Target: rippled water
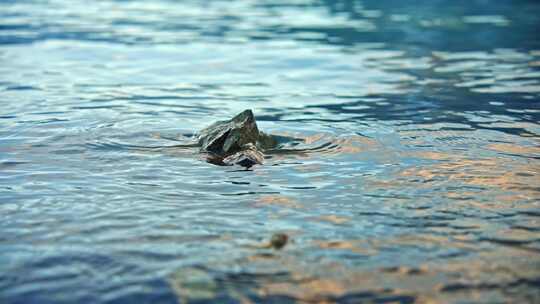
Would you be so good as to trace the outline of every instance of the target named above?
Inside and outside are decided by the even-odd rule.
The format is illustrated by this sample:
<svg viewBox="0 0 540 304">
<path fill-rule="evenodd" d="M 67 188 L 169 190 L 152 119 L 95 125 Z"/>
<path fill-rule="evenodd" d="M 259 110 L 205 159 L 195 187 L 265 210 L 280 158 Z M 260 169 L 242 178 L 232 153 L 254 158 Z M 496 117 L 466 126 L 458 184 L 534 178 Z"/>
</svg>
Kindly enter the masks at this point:
<svg viewBox="0 0 540 304">
<path fill-rule="evenodd" d="M 324 0 L 150 1 L 2 0 L 0 8 L 0 303 L 194 303 L 382 302 L 421 303 L 444 302 L 536 302 L 540 297 L 540 37 L 540 2 L 532 0 L 380 1 Z M 309 152 L 272 154 L 265 164 L 246 171 L 209 164 L 193 149 L 173 148 L 179 141 L 216 120 L 228 118 L 246 108 L 253 108 L 261 129 L 271 133 L 301 138 Z M 281 251 L 256 248 L 275 232 L 286 232 L 293 240 Z"/>
</svg>

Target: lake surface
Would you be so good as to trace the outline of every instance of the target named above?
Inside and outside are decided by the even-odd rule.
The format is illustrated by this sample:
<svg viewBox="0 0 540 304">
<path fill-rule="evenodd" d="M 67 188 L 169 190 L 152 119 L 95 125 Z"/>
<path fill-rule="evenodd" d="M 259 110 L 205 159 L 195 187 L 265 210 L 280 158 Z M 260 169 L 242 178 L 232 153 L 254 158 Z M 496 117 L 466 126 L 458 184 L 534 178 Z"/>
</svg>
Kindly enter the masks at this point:
<svg viewBox="0 0 540 304">
<path fill-rule="evenodd" d="M 540 288 L 540 2 L 533 0 L 375 1 L 325 0 L 149 1 L 0 0 L 0 287 L 0 303 L 387 303 L 539 303 Z M 247 108 L 253 109 L 262 131 L 301 138 L 308 153 L 271 154 L 264 165 L 245 170 L 208 164 L 196 149 L 172 148 L 216 120 L 227 119 Z M 287 233 L 292 239 L 282 251 L 258 248 L 275 233 Z"/>
</svg>

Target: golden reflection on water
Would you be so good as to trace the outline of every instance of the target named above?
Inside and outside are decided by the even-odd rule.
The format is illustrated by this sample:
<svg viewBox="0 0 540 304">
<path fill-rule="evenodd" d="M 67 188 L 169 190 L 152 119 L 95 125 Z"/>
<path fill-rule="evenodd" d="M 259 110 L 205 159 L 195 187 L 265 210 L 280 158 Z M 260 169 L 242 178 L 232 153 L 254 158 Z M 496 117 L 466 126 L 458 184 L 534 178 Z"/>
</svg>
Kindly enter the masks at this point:
<svg viewBox="0 0 540 304">
<path fill-rule="evenodd" d="M 370 244 L 363 240 L 345 240 L 327 241 L 317 240 L 313 241 L 313 245 L 319 248 L 324 249 L 343 250 L 362 255 L 374 255 L 378 252 L 376 248 Z"/>
<path fill-rule="evenodd" d="M 513 195 L 517 195 L 531 199 L 538 197 L 538 189 L 540 185 L 540 163 L 533 158 L 540 156 L 540 146 L 503 143 L 486 145 L 485 150 L 496 152 L 497 156 L 489 156 L 485 155 L 473 156 L 466 152 L 416 151 L 410 155 L 421 159 L 438 161 L 436 163 L 409 168 L 401 171 L 398 176 L 406 177 L 410 180 L 417 178 L 426 181 L 438 181 L 464 185 L 484 187 L 507 191 Z M 521 158 L 511 157 L 518 154 Z M 519 191 L 519 193 L 512 193 L 512 191 Z M 461 197 L 466 193 L 462 192 Z M 448 194 L 451 196 L 456 194 Z"/>
<path fill-rule="evenodd" d="M 461 158 L 458 156 L 451 156 L 449 160 L 448 155 L 444 155 L 445 160 L 434 164 L 421 167 L 411 168 L 402 171 L 399 176 L 410 178 L 418 178 L 429 181 L 435 180 L 442 181 L 449 183 L 492 188 L 497 190 L 514 191 L 520 191 L 517 195 L 529 199 L 533 199 L 538 196 L 538 189 L 540 186 L 540 164 L 534 163 L 526 163 L 518 162 L 506 159 L 496 158 L 471 159 Z M 508 196 L 508 193 L 501 196 Z"/>
<path fill-rule="evenodd" d="M 522 155 L 533 155 L 540 156 L 540 146 L 521 146 L 513 144 L 501 143 L 497 143 L 499 144 L 492 144 L 488 146 L 487 147 L 487 148 L 495 151 L 500 152 L 511 154 Z"/>
<path fill-rule="evenodd" d="M 342 137 L 334 137 L 328 134 L 321 133 L 323 134 L 317 134 L 310 136 L 304 137 L 304 142 L 308 145 L 314 145 L 321 142 L 323 143 L 326 142 L 330 143 L 333 148 L 329 148 L 318 152 L 328 154 L 351 154 L 360 153 L 369 150 L 371 150 L 377 146 L 377 142 L 369 138 L 357 135 L 350 135 Z"/>
<path fill-rule="evenodd" d="M 452 302 L 460 298 L 467 299 L 473 297 L 490 295 L 484 291 L 482 286 L 500 286 L 500 290 L 496 290 L 491 293 L 498 299 L 504 299 L 507 295 L 501 292 L 521 279 L 534 279 L 539 267 L 532 262 L 533 255 L 523 251 L 508 250 L 501 253 L 483 252 L 472 258 L 462 260 L 457 259 L 443 263 L 430 262 L 414 267 L 404 265 L 372 270 L 356 270 L 336 261 L 319 263 L 314 267 L 305 263 L 293 255 L 276 255 L 270 258 L 245 260 L 246 267 L 259 267 L 261 276 L 256 285 L 252 287 L 253 292 L 263 298 L 279 295 L 294 298 L 296 303 L 337 303 L 339 298 L 348 294 L 361 293 L 371 293 L 375 295 L 394 295 L 415 297 L 417 303 L 441 303 Z M 193 275 L 189 280 L 185 277 L 173 277 L 172 283 L 181 298 L 201 299 L 213 295 L 212 291 L 217 289 L 216 283 L 204 273 L 198 273 L 199 285 L 193 283 Z M 273 267 L 288 270 L 288 279 L 274 279 L 263 274 Z M 241 283 L 237 286 L 229 281 L 228 292 L 232 295 L 239 295 L 246 292 Z M 512 256 L 512 260 L 508 261 L 507 255 Z M 185 274 L 194 273 L 189 269 Z M 250 301 L 244 297 L 244 301 Z"/>
<path fill-rule="evenodd" d="M 293 198 L 281 195 L 264 195 L 257 199 L 255 203 L 254 204 L 255 207 L 274 206 L 290 208 L 296 209 L 299 208 L 303 208 L 304 206 L 300 203 L 294 200 Z"/>
<path fill-rule="evenodd" d="M 344 224 L 350 221 L 352 219 L 351 218 L 343 216 L 331 215 L 323 215 L 313 219 L 318 220 L 332 223 L 338 225 Z"/>
<path fill-rule="evenodd" d="M 380 146 L 380 144 L 376 141 L 366 137 L 353 134 L 350 134 L 346 136 L 336 136 L 326 133 L 318 133 L 308 136 L 304 136 L 294 133 L 281 132 L 274 135 L 295 138 L 301 140 L 302 143 L 298 146 L 293 148 L 284 148 L 291 153 L 279 153 L 279 148 L 277 153 L 273 154 L 273 158 L 278 160 L 290 158 L 291 156 L 304 158 L 314 154 L 316 157 L 333 155 L 354 154 L 371 151 Z"/>
<path fill-rule="evenodd" d="M 198 299 L 216 296 L 215 291 L 224 289 L 240 303 L 256 303 L 247 294 L 246 289 L 263 299 L 276 296 L 287 297 L 298 303 L 339 303 L 342 297 L 364 294 L 363 300 L 376 300 L 378 296 L 392 296 L 413 299 L 417 303 L 448 303 L 475 299 L 488 302 L 519 299 L 528 302 L 530 293 L 519 293 L 523 289 L 527 290 L 536 282 L 540 267 L 538 260 L 538 247 L 535 243 L 540 225 L 536 218 L 523 218 L 513 225 L 503 225 L 491 219 L 466 215 L 475 210 L 482 210 L 482 215 L 512 213 L 538 210 L 540 193 L 540 164 L 534 159 L 540 152 L 540 147 L 514 144 L 498 143 L 486 146 L 477 154 L 470 150 L 401 152 L 400 157 L 411 157 L 421 160 L 418 165 L 398 168 L 391 176 L 370 175 L 362 177 L 362 184 L 368 191 L 376 188 L 394 191 L 428 189 L 433 197 L 449 201 L 426 209 L 411 209 L 396 222 L 429 220 L 440 212 L 448 214 L 447 218 L 437 219 L 440 225 L 429 226 L 417 233 L 400 233 L 383 237 L 358 236 L 354 239 L 313 239 L 294 242 L 280 251 L 266 251 L 254 250 L 243 257 L 227 262 L 233 265 L 208 265 L 209 268 L 242 269 L 251 275 L 249 285 L 226 278 L 214 277 L 206 273 L 194 272 L 205 282 L 196 284 L 182 276 L 171 276 L 171 285 L 181 299 Z M 343 138 L 331 138 L 323 133 L 305 138 L 305 144 L 317 146 L 321 142 L 332 142 L 334 146 L 318 152 L 325 155 L 372 152 L 381 147 L 377 142 L 358 136 Z M 278 211 L 305 210 L 306 206 L 290 196 L 282 194 L 258 196 L 252 205 L 257 208 L 276 207 Z M 328 213 L 318 216 L 306 217 L 309 223 L 343 228 L 355 224 L 353 216 Z M 404 263 L 405 259 L 387 260 L 388 266 L 381 266 L 380 262 L 370 262 L 392 249 L 399 255 L 405 247 L 407 252 L 431 252 L 428 260 L 418 261 L 412 254 L 410 263 Z M 322 166 L 312 163 L 295 166 L 299 172 L 318 172 Z M 391 151 L 383 151 L 381 158 L 391 160 L 397 156 Z M 300 229 L 291 233 L 302 239 L 308 234 Z M 410 200 L 396 197 L 395 202 L 410 202 Z M 361 267 L 348 265 L 357 260 Z M 321 254 L 316 258 L 310 257 L 309 253 Z M 218 285 L 226 281 L 226 287 Z"/>
</svg>

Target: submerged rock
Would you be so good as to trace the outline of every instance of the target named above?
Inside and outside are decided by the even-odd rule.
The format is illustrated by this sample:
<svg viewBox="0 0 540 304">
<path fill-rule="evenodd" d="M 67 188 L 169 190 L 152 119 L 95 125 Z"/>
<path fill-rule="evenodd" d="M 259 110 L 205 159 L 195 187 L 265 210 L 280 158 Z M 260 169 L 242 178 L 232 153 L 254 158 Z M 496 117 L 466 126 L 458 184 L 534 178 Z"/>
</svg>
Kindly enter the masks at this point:
<svg viewBox="0 0 540 304">
<path fill-rule="evenodd" d="M 255 118 L 252 111 L 248 109 L 235 116 L 231 120 L 219 121 L 200 131 L 198 138 L 201 152 L 205 152 L 209 153 L 208 161 L 212 163 L 223 165 L 238 165 L 249 168 L 256 164 L 263 164 L 264 156 L 262 150 L 267 149 L 271 149 L 277 146 L 277 140 L 272 136 L 259 131 Z"/>
<path fill-rule="evenodd" d="M 255 244 L 246 246 L 255 249 L 272 249 L 279 250 L 283 248 L 287 244 L 289 240 L 289 236 L 287 234 L 283 233 L 274 233 L 269 240 L 262 243 Z"/>
<path fill-rule="evenodd" d="M 275 249 L 281 249 L 287 244 L 288 240 L 288 235 L 283 233 L 275 233 L 277 234 L 273 234 L 269 243 L 270 247 L 274 248 Z"/>
</svg>

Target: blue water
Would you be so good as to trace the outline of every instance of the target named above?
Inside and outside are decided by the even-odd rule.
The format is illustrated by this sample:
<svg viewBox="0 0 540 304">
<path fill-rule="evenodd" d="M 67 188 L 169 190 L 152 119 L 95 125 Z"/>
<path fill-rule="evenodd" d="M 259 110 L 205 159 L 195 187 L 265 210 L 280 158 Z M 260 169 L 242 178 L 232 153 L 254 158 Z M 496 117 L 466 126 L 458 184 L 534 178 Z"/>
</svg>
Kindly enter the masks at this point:
<svg viewBox="0 0 540 304">
<path fill-rule="evenodd" d="M 161 1 L 0 0 L 0 277 L 0 303 L 421 303 L 538 303 L 540 294 L 540 2 L 532 0 L 451 0 L 394 1 L 311 0 Z M 264 132 L 300 138 L 308 152 L 270 155 L 265 164 L 247 171 L 208 164 L 196 149 L 174 147 L 214 121 L 226 119 L 250 107 Z M 291 240 L 281 251 L 260 248 L 274 233 L 287 233 Z"/>
</svg>

